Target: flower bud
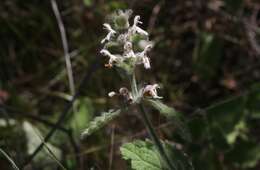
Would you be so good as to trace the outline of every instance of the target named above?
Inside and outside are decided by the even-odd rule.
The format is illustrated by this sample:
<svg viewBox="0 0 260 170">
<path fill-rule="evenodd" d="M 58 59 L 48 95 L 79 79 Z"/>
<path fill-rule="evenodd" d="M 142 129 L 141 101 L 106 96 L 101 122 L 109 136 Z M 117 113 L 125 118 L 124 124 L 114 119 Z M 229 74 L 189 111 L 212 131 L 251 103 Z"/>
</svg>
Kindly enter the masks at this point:
<svg viewBox="0 0 260 170">
<path fill-rule="evenodd" d="M 124 11 L 120 10 L 115 14 L 114 18 L 114 22 L 115 28 L 119 30 L 128 29 L 129 27 L 129 19 L 132 14 L 132 10 L 128 10 Z"/>
</svg>

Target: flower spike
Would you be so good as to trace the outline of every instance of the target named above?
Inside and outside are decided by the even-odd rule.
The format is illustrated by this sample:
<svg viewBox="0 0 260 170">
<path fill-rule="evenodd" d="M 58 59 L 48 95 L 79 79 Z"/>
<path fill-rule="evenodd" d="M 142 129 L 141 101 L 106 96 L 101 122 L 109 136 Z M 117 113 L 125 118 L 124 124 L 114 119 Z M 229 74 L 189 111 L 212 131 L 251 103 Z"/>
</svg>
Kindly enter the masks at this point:
<svg viewBox="0 0 260 170">
<path fill-rule="evenodd" d="M 107 36 L 100 43 L 106 43 L 105 47 L 99 52 L 104 56 L 109 57 L 108 63 L 104 66 L 110 68 L 114 66 L 120 68 L 126 72 L 128 77 L 134 74 L 134 70 L 137 65 L 143 65 L 145 69 L 151 69 L 150 59 L 147 53 L 152 49 L 153 45 L 150 40 L 149 42 L 148 32 L 147 32 L 138 26 L 142 24 L 140 15 L 136 15 L 131 26 L 129 26 L 129 20 L 132 11 L 119 11 L 114 14 L 114 23 L 113 28 L 107 23 L 103 23 L 104 27 L 108 32 Z M 160 85 L 156 84 L 151 85 L 147 85 L 143 87 L 138 88 L 137 86 L 130 91 L 125 87 L 120 88 L 118 92 L 112 91 L 107 94 L 110 97 L 118 96 L 120 98 L 122 98 L 129 103 L 136 103 L 140 102 L 142 98 L 148 97 L 154 99 L 161 99 L 162 97 L 158 96 L 157 91 Z M 139 45 L 141 41 L 145 41 L 143 46 Z M 140 48 L 144 50 L 136 52 L 135 50 L 140 49 Z M 113 51 L 117 51 L 117 54 L 113 54 Z M 111 54 L 110 49 L 113 50 Z"/>
</svg>

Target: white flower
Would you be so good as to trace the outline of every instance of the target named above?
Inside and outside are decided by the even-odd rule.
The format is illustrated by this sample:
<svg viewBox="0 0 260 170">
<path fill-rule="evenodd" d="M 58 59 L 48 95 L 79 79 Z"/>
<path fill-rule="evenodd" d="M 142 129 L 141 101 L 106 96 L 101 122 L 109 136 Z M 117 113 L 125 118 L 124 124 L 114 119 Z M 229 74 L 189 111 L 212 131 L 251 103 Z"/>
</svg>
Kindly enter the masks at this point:
<svg viewBox="0 0 260 170">
<path fill-rule="evenodd" d="M 110 53 L 108 50 L 104 49 L 103 48 L 100 52 L 102 55 L 107 56 L 109 57 L 109 61 L 107 65 L 105 66 L 109 67 L 112 67 L 114 62 L 117 62 L 119 59 L 119 57 Z"/>
<path fill-rule="evenodd" d="M 110 57 L 109 58 L 109 62 L 104 66 L 108 67 L 112 67 L 115 64 L 130 73 L 132 73 L 134 68 L 136 68 L 132 66 L 143 64 L 145 69 L 149 69 L 151 68 L 150 59 L 147 54 L 150 49 L 152 48 L 152 44 L 148 43 L 146 43 L 143 51 L 139 52 L 135 52 L 133 48 L 133 45 L 134 41 L 133 36 L 137 34 L 145 36 L 145 38 L 147 38 L 146 42 L 150 42 L 148 40 L 148 35 L 149 35 L 146 31 L 139 27 L 139 24 L 143 24 L 140 20 L 140 15 L 135 15 L 133 23 L 129 28 L 129 24 L 128 20 L 132 12 L 130 11 L 119 11 L 114 17 L 115 21 L 117 20 L 126 19 L 127 21 L 126 26 L 125 24 L 124 29 L 115 27 L 115 31 L 108 23 L 103 23 L 104 27 L 108 32 L 107 36 L 100 42 L 102 43 L 106 43 L 106 42 L 111 40 L 111 38 L 115 38 L 115 46 L 123 46 L 123 53 L 118 55 L 112 54 L 105 48 L 109 47 L 106 44 L 104 49 L 100 51 L 102 55 Z M 118 32 L 117 31 L 117 30 L 122 30 Z"/>
<path fill-rule="evenodd" d="M 147 55 L 147 52 L 151 50 L 152 46 L 151 44 L 148 44 L 144 49 L 142 52 L 137 54 L 138 59 L 137 64 L 144 64 L 144 66 L 146 69 L 150 69 L 151 68 L 150 61 L 150 60 Z"/>
<path fill-rule="evenodd" d="M 130 33 L 131 34 L 135 34 L 136 33 L 147 36 L 149 35 L 146 31 L 136 25 L 141 24 L 143 23 L 140 21 L 140 17 L 138 14 L 136 17 L 135 15 L 133 26 L 129 29 Z"/>
<path fill-rule="evenodd" d="M 142 49 L 143 49 L 148 45 L 149 45 L 153 46 L 154 44 L 154 42 L 152 41 L 150 41 L 146 39 L 143 39 L 138 42 L 138 46 Z"/>
<path fill-rule="evenodd" d="M 152 44 L 149 44 L 144 48 L 143 53 L 146 53 L 152 49 Z"/>
<path fill-rule="evenodd" d="M 109 95 L 107 96 L 112 97 L 116 95 L 116 92 L 112 91 L 107 94 Z"/>
<path fill-rule="evenodd" d="M 154 84 L 152 85 L 147 85 L 143 88 L 142 95 L 145 96 L 151 97 L 155 99 L 159 99 L 164 98 L 159 96 L 158 96 L 157 92 L 157 88 L 160 88 L 158 84 Z"/>
<path fill-rule="evenodd" d="M 115 33 L 116 35 L 116 31 L 112 29 L 112 28 L 108 23 L 104 23 L 104 25 L 103 23 L 104 29 L 108 30 L 108 32 L 107 36 L 103 39 L 102 38 L 101 43 L 103 43 L 107 40 L 108 42 Z"/>
<path fill-rule="evenodd" d="M 138 15 L 136 15 L 134 19 L 134 24 L 132 25 L 137 26 L 138 24 L 142 24 L 142 22 L 140 20 L 140 16 Z"/>
<path fill-rule="evenodd" d="M 145 69 L 150 69 L 151 68 L 150 61 L 148 57 L 143 57 L 143 62 Z"/>
<path fill-rule="evenodd" d="M 136 56 L 132 48 L 132 43 L 128 41 L 124 44 L 124 57 L 129 58 L 133 57 L 134 59 Z"/>
</svg>

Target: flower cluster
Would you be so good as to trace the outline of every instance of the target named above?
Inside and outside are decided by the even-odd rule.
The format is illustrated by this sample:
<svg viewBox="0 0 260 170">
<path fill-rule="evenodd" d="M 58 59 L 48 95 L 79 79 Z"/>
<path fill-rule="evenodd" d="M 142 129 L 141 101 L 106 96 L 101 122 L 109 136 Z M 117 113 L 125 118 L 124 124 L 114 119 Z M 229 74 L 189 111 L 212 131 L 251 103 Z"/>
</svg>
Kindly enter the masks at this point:
<svg viewBox="0 0 260 170">
<path fill-rule="evenodd" d="M 108 57 L 109 59 L 107 64 L 105 64 L 105 67 L 111 68 L 114 66 L 123 70 L 130 76 L 134 74 L 134 71 L 137 65 L 143 65 L 145 69 L 151 69 L 150 59 L 148 56 L 148 52 L 152 49 L 153 45 L 151 41 L 149 41 L 149 34 L 139 26 L 143 23 L 140 20 L 140 16 L 138 15 L 135 16 L 132 24 L 128 23 L 132 13 L 131 9 L 126 11 L 118 11 L 112 18 L 113 22 L 111 25 L 107 23 L 103 23 L 104 29 L 108 32 L 104 39 L 101 40 L 101 43 L 104 44 L 104 48 L 99 52 L 104 56 Z M 159 84 L 154 84 L 152 85 L 146 85 L 145 87 L 138 89 L 137 88 L 131 91 L 130 91 L 125 87 L 120 88 L 118 92 L 113 91 L 108 94 L 110 97 L 117 96 L 122 96 L 130 103 L 136 102 L 143 97 L 147 97 L 157 99 L 163 98 L 157 95 L 157 88 L 159 88 Z"/>
<path fill-rule="evenodd" d="M 162 97 L 157 95 L 157 88 L 160 88 L 158 84 L 154 84 L 152 85 L 147 85 L 139 90 L 138 95 L 138 96 L 133 95 L 133 93 L 129 91 L 126 87 L 123 87 L 119 89 L 118 93 L 114 91 L 109 92 L 108 95 L 110 97 L 118 96 L 122 96 L 130 103 L 134 102 L 132 101 L 136 101 L 141 97 L 146 97 L 156 99 L 162 99 Z"/>
<path fill-rule="evenodd" d="M 129 11 L 122 12 L 124 11 L 119 11 L 116 17 L 114 17 L 114 21 L 113 28 L 110 24 L 106 23 L 103 24 L 105 30 L 109 31 L 108 32 L 104 39 L 100 40 L 102 44 L 105 44 L 103 49 L 99 52 L 104 56 L 109 57 L 109 61 L 105 66 L 110 68 L 115 65 L 131 73 L 136 65 L 143 64 L 146 69 L 150 69 L 151 68 L 149 59 L 147 53 L 151 50 L 152 46 L 151 41 L 149 44 L 148 38 L 148 34 L 146 31 L 139 27 L 139 24 L 142 24 L 138 15 L 134 17 L 134 21 L 131 27 L 128 20 L 133 12 Z M 137 39 L 143 39 L 147 42 L 145 48 L 140 51 L 135 52 L 134 49 L 135 44 L 133 42 Z M 121 55 L 120 53 L 116 54 L 112 54 L 109 49 L 112 46 L 116 46 L 120 49 Z M 126 69 L 127 65 L 131 65 L 132 69 L 130 70 Z M 117 20 L 121 20 L 121 24 L 119 21 Z"/>
</svg>

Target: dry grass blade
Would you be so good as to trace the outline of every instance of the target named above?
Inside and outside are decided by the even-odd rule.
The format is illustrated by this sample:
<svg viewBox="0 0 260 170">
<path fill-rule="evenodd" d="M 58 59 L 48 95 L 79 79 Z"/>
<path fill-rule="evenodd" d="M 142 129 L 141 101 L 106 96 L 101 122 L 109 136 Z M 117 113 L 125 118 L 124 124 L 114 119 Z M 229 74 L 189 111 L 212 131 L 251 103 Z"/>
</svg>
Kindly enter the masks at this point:
<svg viewBox="0 0 260 170">
<path fill-rule="evenodd" d="M 44 140 L 42 136 L 40 135 L 36 129 L 34 129 L 35 133 L 39 138 L 43 144 L 46 151 L 47 154 L 48 152 L 48 155 L 62 168 L 60 169 L 67 170 L 58 159 L 51 149 L 50 148 L 46 142 L 44 142 Z"/>
<path fill-rule="evenodd" d="M 62 20 L 57 4 L 55 0 L 51 0 L 51 2 L 52 8 L 56 18 L 59 28 L 61 36 L 61 37 L 64 53 L 66 65 L 68 76 L 69 83 L 71 95 L 73 96 L 75 93 L 75 84 L 73 75 L 72 66 L 70 58 L 68 43 L 66 35 L 66 31 L 63 23 Z"/>
<path fill-rule="evenodd" d="M 19 169 L 15 163 L 11 158 L 10 156 L 9 158 L 9 156 L 5 151 L 0 148 L 0 152 L 4 155 L 11 164 L 13 168 L 13 169 L 18 170 L 19 170 Z"/>
</svg>

